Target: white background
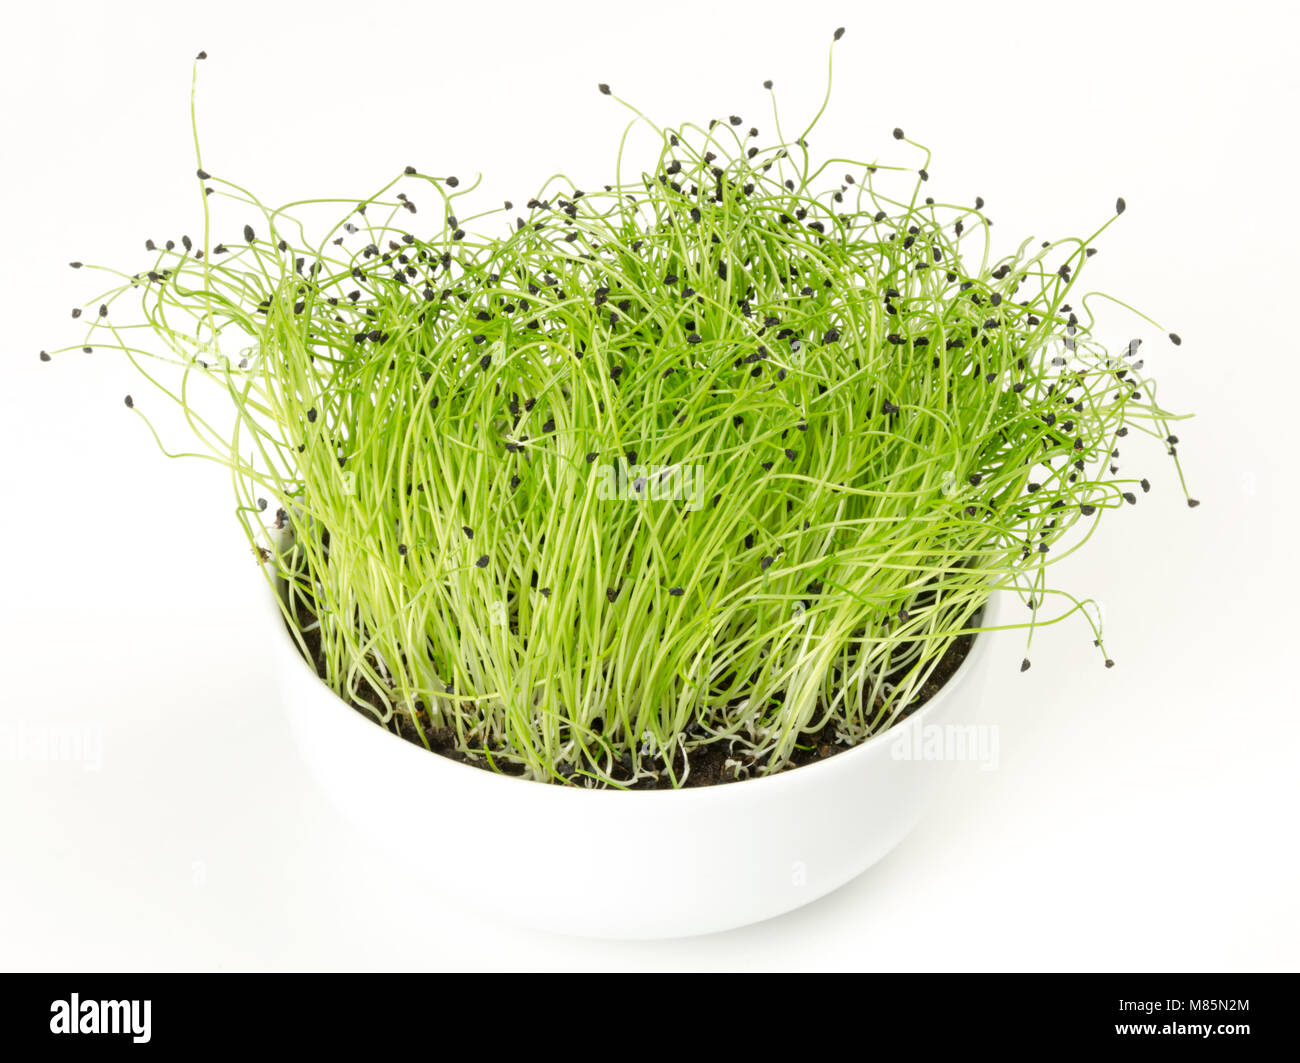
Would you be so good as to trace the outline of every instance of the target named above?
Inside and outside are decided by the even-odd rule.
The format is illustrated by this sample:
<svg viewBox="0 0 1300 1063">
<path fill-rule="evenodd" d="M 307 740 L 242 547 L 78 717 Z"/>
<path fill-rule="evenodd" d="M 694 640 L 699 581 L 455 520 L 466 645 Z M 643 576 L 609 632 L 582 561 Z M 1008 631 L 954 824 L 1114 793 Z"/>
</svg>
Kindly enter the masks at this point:
<svg viewBox="0 0 1300 1063">
<path fill-rule="evenodd" d="M 41 3 L 10 7 L 0 68 L 3 227 L 0 422 L 4 579 L 0 617 L 0 727 L 91 727 L 102 739 L 102 765 L 0 761 L 0 965 L 7 968 L 1294 969 L 1299 959 L 1294 545 L 1297 19 L 1288 4 L 707 4 L 147 3 L 128 5 Z M 895 124 L 935 150 L 930 192 L 965 201 L 982 194 L 1002 236 L 1089 233 L 1122 194 L 1130 207 L 1089 267 L 1091 283 L 1131 299 L 1185 339 L 1177 349 L 1142 328 L 1165 403 L 1198 416 L 1178 429 L 1198 510 L 1185 508 L 1170 463 L 1154 447 L 1125 461 L 1152 478 L 1152 494 L 1108 519 L 1090 551 L 1058 569 L 1057 584 L 1104 602 L 1114 670 L 1102 669 L 1082 624 L 1041 630 L 1025 675 L 1019 638 L 1000 643 L 987 717 L 1002 728 L 999 770 L 959 769 L 942 804 L 898 850 L 860 880 L 792 916 L 712 938 L 648 944 L 594 943 L 521 932 L 456 911 L 415 890 L 324 805 L 297 758 L 270 681 L 257 573 L 235 530 L 226 481 L 205 464 L 165 461 L 121 397 L 138 385 L 109 354 L 37 363 L 37 350 L 79 341 L 67 308 L 95 293 L 70 258 L 139 267 L 143 241 L 195 230 L 199 210 L 188 124 L 190 57 L 206 48 L 200 95 L 205 165 L 275 201 L 304 195 L 368 193 L 409 161 L 435 173 L 484 174 L 484 203 L 518 199 L 557 169 L 594 185 L 607 179 L 624 116 L 594 89 L 603 80 L 665 122 L 738 113 L 767 131 L 763 78 L 776 80 L 784 115 L 811 115 L 822 93 L 830 30 L 844 23 L 834 101 L 812 147 L 896 159 Z M 411 822 L 413 844 L 437 845 L 435 814 Z"/>
</svg>

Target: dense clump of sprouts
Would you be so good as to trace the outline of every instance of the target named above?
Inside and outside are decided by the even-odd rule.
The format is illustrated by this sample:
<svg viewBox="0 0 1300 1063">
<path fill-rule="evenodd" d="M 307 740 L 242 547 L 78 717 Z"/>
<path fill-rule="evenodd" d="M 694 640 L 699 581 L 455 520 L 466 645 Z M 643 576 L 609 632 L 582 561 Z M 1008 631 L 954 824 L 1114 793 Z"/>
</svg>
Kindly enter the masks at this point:
<svg viewBox="0 0 1300 1063">
<path fill-rule="evenodd" d="M 249 540 L 286 585 L 285 617 L 336 693 L 426 742 L 446 734 L 457 751 L 498 769 L 582 785 L 684 784 L 697 750 L 723 747 L 737 776 L 778 772 L 815 733 L 850 745 L 890 725 L 999 588 L 1028 599 L 1031 630 L 1046 602 L 1083 615 L 1102 648 L 1093 610 L 1046 583 L 1048 565 L 1083 542 L 1100 512 L 1134 502 L 1149 482 L 1119 475 L 1118 441 L 1132 430 L 1153 436 L 1176 461 L 1176 439 L 1143 371 L 1137 340 L 1115 353 L 1094 341 L 1088 299 L 1072 297 L 1097 235 L 1034 244 L 995 259 L 981 199 L 964 206 L 925 198 L 930 152 L 893 130 L 922 167 L 811 159 L 805 136 L 766 139 L 740 117 L 663 129 L 637 114 L 662 144 L 649 170 L 585 191 L 555 177 L 521 206 L 483 212 L 456 178 L 408 168 L 371 198 L 335 202 L 336 221 L 309 236 L 300 203 L 275 210 L 198 164 L 204 200 L 203 240 L 147 244 L 148 261 L 89 304 L 86 346 L 117 349 L 184 411 L 208 454 L 232 468 Z M 225 390 L 236 414 L 234 433 L 216 430 L 192 408 L 189 389 L 199 376 Z M 227 197 L 246 209 L 247 226 L 220 244 L 210 237 L 209 196 Z M 125 400 L 146 421 L 149 403 Z"/>
</svg>

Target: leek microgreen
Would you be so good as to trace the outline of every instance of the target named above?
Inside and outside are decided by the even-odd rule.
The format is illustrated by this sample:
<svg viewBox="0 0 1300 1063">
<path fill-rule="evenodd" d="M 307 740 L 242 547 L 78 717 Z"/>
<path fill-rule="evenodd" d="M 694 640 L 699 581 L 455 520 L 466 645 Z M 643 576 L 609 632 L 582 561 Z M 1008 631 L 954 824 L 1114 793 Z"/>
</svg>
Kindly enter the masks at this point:
<svg viewBox="0 0 1300 1063">
<path fill-rule="evenodd" d="M 659 127 L 600 83 L 661 145 L 651 168 L 625 179 L 621 142 L 615 184 L 584 190 L 557 175 L 520 206 L 485 209 L 456 176 L 404 166 L 371 198 L 302 200 L 273 209 L 205 165 L 195 145 L 204 219 L 201 239 L 146 243 L 146 259 L 72 313 L 89 325 L 80 348 L 121 352 L 153 388 L 125 402 L 149 427 L 153 394 L 178 404 L 206 457 L 229 467 L 248 541 L 283 587 L 285 618 L 329 687 L 385 724 L 501 771 L 584 786 L 684 785 L 699 750 L 724 749 L 734 776 L 779 772 L 817 734 L 849 746 L 885 728 L 916 702 L 940 660 L 977 626 L 989 593 L 1008 590 L 1028 603 L 1027 631 L 1080 614 L 1109 666 L 1095 608 L 1048 583 L 1048 567 L 1088 542 L 1103 513 L 1135 503 L 1151 484 L 1119 469 L 1121 439 L 1146 435 L 1177 464 L 1177 441 L 1135 341 L 1113 352 L 1094 337 L 1096 294 L 1077 291 L 1096 241 L 1126 207 L 1122 198 L 1093 234 L 995 253 L 983 200 L 954 204 L 929 197 L 930 151 L 894 128 L 906 164 L 813 158 L 807 141 L 827 100 L 795 139 L 768 139 L 736 114 L 699 126 Z M 223 391 L 235 416 L 229 428 L 202 417 L 190 391 L 200 380 Z M 245 216 L 222 243 L 212 237 L 214 200 Z"/>
</svg>

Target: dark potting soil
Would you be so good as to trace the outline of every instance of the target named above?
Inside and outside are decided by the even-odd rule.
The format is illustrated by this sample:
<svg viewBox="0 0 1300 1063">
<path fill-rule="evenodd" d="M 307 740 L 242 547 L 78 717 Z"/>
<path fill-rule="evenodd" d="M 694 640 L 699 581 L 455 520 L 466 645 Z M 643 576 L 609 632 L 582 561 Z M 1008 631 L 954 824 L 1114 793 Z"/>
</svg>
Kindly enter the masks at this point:
<svg viewBox="0 0 1300 1063">
<path fill-rule="evenodd" d="M 709 786 L 737 781 L 734 762 L 738 761 L 745 767 L 761 767 L 746 754 L 734 754 L 721 743 L 693 749 L 690 754 L 690 770 L 683 787 Z M 973 644 L 974 635 L 962 635 L 953 642 L 913 700 L 897 712 L 891 726 L 915 712 L 939 691 L 958 669 Z M 422 721 L 431 752 L 452 760 L 485 770 L 495 770 L 508 775 L 522 775 L 522 768 L 506 761 L 497 761 L 495 769 L 485 755 L 471 755 L 458 748 L 454 730 L 447 727 L 430 727 L 426 717 Z M 832 757 L 854 747 L 836 742 L 833 721 L 816 732 L 804 734 L 784 771 L 788 771 Z M 420 748 L 424 746 L 414 722 L 406 717 L 394 714 L 385 729 Z M 666 770 L 657 780 L 643 779 L 623 787 L 632 790 L 655 790 L 673 788 Z M 302 633 L 319 676 L 324 672 L 316 631 L 307 631 Z M 376 691 L 367 686 L 361 695 L 378 710 L 384 704 Z M 685 770 L 685 754 L 678 750 L 672 768 L 679 777 Z M 372 714 L 362 707 L 354 705 L 355 710 L 381 727 Z M 624 769 L 617 763 L 610 775 L 617 780 Z"/>
</svg>

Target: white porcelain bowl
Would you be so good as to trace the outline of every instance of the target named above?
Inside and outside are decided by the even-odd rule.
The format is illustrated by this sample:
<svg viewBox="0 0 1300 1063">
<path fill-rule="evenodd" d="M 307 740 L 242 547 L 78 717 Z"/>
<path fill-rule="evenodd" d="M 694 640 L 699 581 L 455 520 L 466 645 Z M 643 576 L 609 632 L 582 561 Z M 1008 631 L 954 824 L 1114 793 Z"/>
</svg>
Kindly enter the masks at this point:
<svg viewBox="0 0 1300 1063">
<path fill-rule="evenodd" d="M 990 634 L 980 634 L 957 672 L 937 695 L 897 726 L 842 754 L 770 777 L 674 791 L 581 790 L 498 775 L 432 754 L 388 732 L 346 705 L 322 683 L 286 631 L 275 643 L 276 671 L 289 717 L 305 762 L 339 810 L 376 845 L 407 864 L 415 876 L 460 902 L 518 924 L 566 934 L 627 939 L 687 936 L 743 926 L 795 909 L 837 889 L 881 859 L 913 828 L 944 778 L 945 761 L 907 756 L 919 727 L 961 727 L 975 723 L 988 666 Z M 984 627 L 996 627 L 999 606 L 996 594 L 984 611 Z"/>
</svg>

